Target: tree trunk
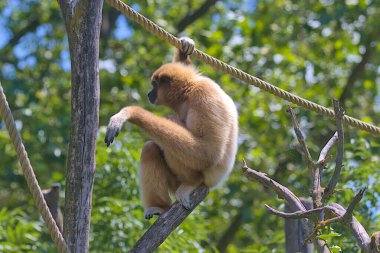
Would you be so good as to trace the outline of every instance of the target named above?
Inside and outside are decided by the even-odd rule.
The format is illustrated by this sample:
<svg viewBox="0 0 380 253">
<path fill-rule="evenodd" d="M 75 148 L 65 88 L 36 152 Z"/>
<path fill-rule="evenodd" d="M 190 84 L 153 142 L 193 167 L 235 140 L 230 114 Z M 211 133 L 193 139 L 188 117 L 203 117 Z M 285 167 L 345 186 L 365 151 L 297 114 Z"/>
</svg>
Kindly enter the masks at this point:
<svg viewBox="0 0 380 253">
<path fill-rule="evenodd" d="M 294 253 L 298 252 L 305 253 L 313 253 L 314 249 L 313 244 L 305 244 L 305 240 L 309 233 L 305 229 L 305 222 L 301 219 L 285 219 L 285 243 L 286 253 Z M 311 201 L 301 199 L 302 202 L 306 209 L 311 209 L 312 205 Z M 292 212 L 297 211 L 292 209 L 285 200 L 285 212 Z"/>
<path fill-rule="evenodd" d="M 65 211 L 64 222 L 64 237 L 72 253 L 81 252 L 88 252 L 91 207 L 92 203 L 92 196 L 93 182 L 95 170 L 95 140 L 99 121 L 98 117 L 99 111 L 99 72 L 98 68 L 99 50 L 99 39 L 101 23 L 101 12 L 103 4 L 103 0 L 58 0 L 68 35 L 71 61 L 71 131 L 68 160 L 68 165 L 66 179 Z"/>
</svg>

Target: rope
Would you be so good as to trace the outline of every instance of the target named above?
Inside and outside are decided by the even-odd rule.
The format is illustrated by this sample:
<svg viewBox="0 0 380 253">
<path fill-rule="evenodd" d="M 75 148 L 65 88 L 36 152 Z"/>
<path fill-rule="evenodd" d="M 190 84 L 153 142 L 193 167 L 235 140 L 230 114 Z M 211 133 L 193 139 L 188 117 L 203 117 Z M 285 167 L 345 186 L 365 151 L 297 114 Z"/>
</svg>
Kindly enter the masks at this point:
<svg viewBox="0 0 380 253">
<path fill-rule="evenodd" d="M 214 67 L 216 69 L 224 72 L 274 95 L 297 105 L 331 118 L 335 118 L 334 111 L 286 91 L 262 80 L 225 63 L 199 50 L 194 49 L 193 56 L 199 60 Z M 139 24 L 144 28 L 155 35 L 174 46 L 181 49 L 181 44 L 180 40 L 139 13 L 137 12 L 127 5 L 119 0 L 107 0 L 109 4 Z M 353 127 L 360 129 L 378 136 L 380 136 L 380 128 L 376 126 L 369 124 L 349 116 L 345 115 L 342 119 L 343 122 Z"/>
<path fill-rule="evenodd" d="M 4 120 L 10 136 L 15 147 L 16 148 L 17 156 L 19 160 L 25 177 L 29 188 L 32 194 L 33 199 L 36 204 L 41 215 L 55 244 L 56 244 L 60 253 L 70 253 L 69 249 L 56 224 L 49 210 L 42 193 L 30 162 L 26 151 L 21 139 L 21 137 L 17 130 L 13 117 L 0 82 L 0 111 L 2 116 Z"/>
</svg>

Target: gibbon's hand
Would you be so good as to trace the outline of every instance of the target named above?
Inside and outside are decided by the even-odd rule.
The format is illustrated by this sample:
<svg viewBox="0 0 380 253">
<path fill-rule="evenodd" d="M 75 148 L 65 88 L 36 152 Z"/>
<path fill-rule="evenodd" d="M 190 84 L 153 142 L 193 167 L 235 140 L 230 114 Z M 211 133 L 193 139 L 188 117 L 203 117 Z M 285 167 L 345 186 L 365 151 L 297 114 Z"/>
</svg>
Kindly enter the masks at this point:
<svg viewBox="0 0 380 253">
<path fill-rule="evenodd" d="M 193 53 L 195 46 L 195 42 L 191 39 L 187 37 L 181 37 L 180 39 L 182 47 L 181 50 L 184 54 L 189 55 L 191 55 Z"/>
<path fill-rule="evenodd" d="M 105 136 L 105 142 L 107 146 L 108 148 L 110 144 L 113 143 L 114 138 L 119 135 L 122 126 L 125 120 L 122 120 L 118 113 L 110 118 L 110 121 L 107 127 L 106 133 Z"/>
</svg>

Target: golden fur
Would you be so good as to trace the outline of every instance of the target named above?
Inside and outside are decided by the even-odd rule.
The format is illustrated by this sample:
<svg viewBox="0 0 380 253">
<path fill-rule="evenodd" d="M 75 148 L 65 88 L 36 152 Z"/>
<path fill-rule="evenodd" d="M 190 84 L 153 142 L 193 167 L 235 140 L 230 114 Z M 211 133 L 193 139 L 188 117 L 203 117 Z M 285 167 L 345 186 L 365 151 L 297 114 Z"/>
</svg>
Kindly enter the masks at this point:
<svg viewBox="0 0 380 253">
<path fill-rule="evenodd" d="M 176 62 L 163 65 L 152 74 L 153 90 L 157 98 L 151 98 L 156 105 L 162 105 L 170 108 L 176 113 L 165 118 L 157 116 L 150 112 L 138 106 L 127 106 L 111 118 L 106 135 L 106 141 L 108 145 L 119 132 L 123 122 L 127 120 L 143 129 L 150 137 L 152 141 L 147 142 L 142 150 L 139 173 L 141 192 L 146 218 L 150 218 L 155 214 L 159 214 L 171 205 L 169 194 L 175 194 L 176 197 L 187 209 L 190 205 L 190 193 L 203 182 L 210 188 L 214 187 L 229 175 L 233 167 L 237 150 L 238 126 L 238 115 L 232 99 L 212 80 L 202 75 L 187 60 L 182 63 Z M 179 60 L 178 53 L 174 60 Z"/>
</svg>

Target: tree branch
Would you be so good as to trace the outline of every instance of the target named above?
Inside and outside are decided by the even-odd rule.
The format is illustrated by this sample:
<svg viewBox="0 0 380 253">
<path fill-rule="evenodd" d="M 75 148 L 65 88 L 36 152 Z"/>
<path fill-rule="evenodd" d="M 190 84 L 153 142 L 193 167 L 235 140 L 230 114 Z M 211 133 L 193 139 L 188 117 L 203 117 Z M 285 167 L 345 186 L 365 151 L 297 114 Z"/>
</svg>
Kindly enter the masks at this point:
<svg viewBox="0 0 380 253">
<path fill-rule="evenodd" d="M 333 175 L 328 184 L 328 185 L 325 190 L 323 196 L 323 201 L 327 200 L 327 199 L 331 198 L 332 195 L 339 178 L 342 166 L 344 147 L 344 134 L 343 129 L 342 118 L 344 115 L 344 111 L 342 107 L 340 105 L 339 101 L 335 100 L 333 101 L 334 105 L 334 109 L 337 127 L 338 143 L 338 149 L 337 153 L 335 169 Z"/>
<path fill-rule="evenodd" d="M 359 191 L 352 200 L 346 210 L 337 203 L 332 203 L 326 206 L 322 206 L 325 200 L 332 195 L 341 171 L 343 158 L 344 132 L 343 134 L 342 118 L 344 114 L 344 110 L 340 106 L 339 102 L 334 99 L 334 110 L 337 127 L 337 131 L 321 151 L 317 164 L 313 163 L 294 113 L 290 107 L 288 110 L 291 115 L 294 128 L 297 137 L 304 151 L 305 157 L 311 165 L 316 171 L 324 167 L 327 154 L 336 141 L 338 144 L 338 149 L 335 168 L 333 177 L 331 178 L 320 205 L 314 205 L 314 209 L 306 210 L 305 205 L 300 208 L 299 204 L 300 200 L 287 188 L 269 178 L 263 173 L 249 169 L 244 160 L 243 171 L 246 177 L 251 180 L 253 179 L 259 181 L 262 185 L 267 186 L 275 190 L 278 195 L 287 201 L 291 201 L 294 206 L 285 212 L 279 211 L 265 204 L 265 206 L 270 213 L 288 219 L 301 219 L 305 221 L 312 221 L 315 225 L 315 227 L 305 241 L 315 240 L 321 228 L 332 224 L 338 222 L 344 226 L 353 234 L 363 253 L 367 253 L 380 252 L 380 240 L 379 238 L 380 232 L 376 233 L 370 238 L 364 228 L 353 215 L 353 211 L 355 207 L 361 200 L 365 192 L 365 188 Z M 320 187 L 320 174 L 314 172 L 313 177 L 313 203 L 315 199 L 314 191 L 316 186 Z M 318 252 L 332 252 L 325 243 L 321 244 L 319 239 L 316 243 Z M 319 198 L 323 192 L 318 191 L 317 193 Z M 307 223 L 303 223 L 303 227 L 307 229 Z"/>
<path fill-rule="evenodd" d="M 371 45 L 374 39 L 370 37 L 365 45 L 365 51 L 361 56 L 361 61 L 355 65 L 354 65 L 349 76 L 342 92 L 339 99 L 339 100 L 344 108 L 345 103 L 352 93 L 353 87 L 355 83 L 359 78 L 362 73 L 364 72 L 366 64 L 370 62 L 372 56 L 375 49 L 375 47 Z"/>
<path fill-rule="evenodd" d="M 284 218 L 293 219 L 299 219 L 303 218 L 314 219 L 319 216 L 321 212 L 325 210 L 325 207 L 322 207 L 304 211 L 297 211 L 290 213 L 282 212 L 277 210 L 273 208 L 268 205 L 265 205 L 268 211 L 274 215 Z"/>
<path fill-rule="evenodd" d="M 177 202 L 172 205 L 165 213 L 161 214 L 155 222 L 144 234 L 137 242 L 134 247 L 130 251 L 130 253 L 138 253 L 142 252 L 147 253 L 152 252 L 169 236 L 171 232 L 181 224 L 184 220 L 195 208 L 209 193 L 209 189 L 205 185 L 201 185 L 192 193 L 190 197 L 192 205 L 189 210 L 184 208 L 181 204 Z"/>
<path fill-rule="evenodd" d="M 264 173 L 259 172 L 248 168 L 246 163 L 243 159 L 243 172 L 246 177 L 250 180 L 256 180 L 264 186 L 270 188 L 275 191 L 280 198 L 285 199 L 286 203 L 291 210 L 295 210 L 295 212 L 307 213 L 309 212 L 305 207 L 299 198 L 287 188 L 278 183 L 270 178 Z M 316 245 L 319 252 L 331 252 L 324 244 L 318 243 L 318 239 Z M 308 232 L 310 223 L 306 220 L 303 220 L 303 226 Z M 269 211 L 273 211 L 273 213 L 282 213 L 275 210 L 267 205 L 265 206 Z M 317 216 L 315 216 L 314 221 L 318 220 Z M 319 251 L 322 250 L 327 250 L 325 251 Z"/>
<path fill-rule="evenodd" d="M 33 31 L 40 25 L 40 21 L 37 14 L 37 16 L 32 19 L 27 25 L 15 33 L 14 35 L 9 41 L 5 47 L 14 47 L 19 41 L 22 37 L 28 33 Z"/>
<path fill-rule="evenodd" d="M 290 105 L 289 105 L 287 110 L 291 115 L 292 122 L 294 130 L 296 134 L 296 136 L 303 150 L 303 154 L 307 163 L 307 165 L 311 173 L 311 176 L 313 184 L 312 191 L 313 207 L 316 208 L 321 207 L 323 203 L 322 200 L 323 189 L 322 189 L 320 180 L 321 176 L 320 175 L 320 171 L 321 167 L 315 165 L 309 151 L 305 142 L 304 137 L 300 129 L 299 124 L 293 111 Z"/>
<path fill-rule="evenodd" d="M 293 126 L 296 136 L 300 144 L 303 151 L 303 154 L 307 163 L 307 165 L 311 172 L 315 171 L 314 170 L 314 167 L 312 158 L 305 142 L 305 140 L 301 130 L 300 129 L 299 124 L 297 120 L 293 110 L 290 105 L 288 105 L 287 112 L 289 112 L 290 113 Z"/>
<path fill-rule="evenodd" d="M 8 41 L 6 45 L 3 46 L 0 50 L 0 61 L 9 63 L 13 65 L 17 68 L 17 63 L 13 54 L 11 57 L 11 49 L 17 45 L 22 37 L 26 35 L 27 33 L 35 31 L 38 26 L 40 25 L 40 21 L 37 14 L 37 16 L 31 20 L 30 21 L 26 26 L 22 28 L 18 31 L 14 33 L 12 38 Z"/>
<path fill-rule="evenodd" d="M 104 8 L 103 10 L 102 19 L 102 23 L 100 36 L 101 40 L 103 40 L 107 41 L 115 27 L 116 22 L 121 13 L 114 8 L 112 7 L 110 8 Z"/>
<path fill-rule="evenodd" d="M 318 158 L 317 165 L 319 165 L 324 167 L 326 166 L 326 162 L 327 158 L 326 158 L 330 150 L 337 141 L 338 139 L 338 132 L 335 132 L 335 133 L 324 147 L 320 153 L 319 160 Z"/>
<path fill-rule="evenodd" d="M 219 239 L 217 243 L 216 247 L 220 253 L 222 253 L 227 252 L 227 248 L 230 243 L 232 242 L 235 237 L 236 234 L 239 230 L 242 224 L 244 224 L 245 218 L 244 212 L 245 213 L 250 209 L 253 204 L 254 200 L 254 196 L 243 193 L 244 196 L 247 196 L 247 198 L 243 198 L 243 204 L 239 209 L 237 214 L 232 218 L 230 223 L 227 228 Z"/>
<path fill-rule="evenodd" d="M 243 165 L 242 169 L 244 174 L 247 178 L 248 179 L 252 181 L 257 181 L 264 186 L 270 188 L 275 191 L 279 198 L 284 199 L 288 202 L 289 206 L 294 210 L 297 210 L 306 211 L 306 209 L 298 197 L 291 191 L 286 187 L 273 180 L 270 178 L 264 173 L 256 171 L 247 167 L 245 160 L 243 160 Z"/>
<path fill-rule="evenodd" d="M 371 240 L 368 234 L 365 229 L 357 219 L 351 215 L 349 221 L 343 220 L 345 219 L 340 220 L 345 222 L 339 222 L 345 227 L 352 233 L 356 240 L 363 253 L 370 253 L 371 251 Z M 329 211 L 329 215 L 332 215 L 332 219 L 334 217 L 340 217 L 344 216 L 347 212 L 342 206 L 336 203 L 331 203 L 331 204 L 327 206 Z"/>
<path fill-rule="evenodd" d="M 207 0 L 197 9 L 193 11 L 191 9 L 182 20 L 181 19 L 177 25 L 177 29 L 178 33 L 179 33 L 185 30 L 185 28 L 191 24 L 207 12 L 217 1 L 218 0 Z"/>
<path fill-rule="evenodd" d="M 320 229 L 331 224 L 336 222 L 340 222 L 343 224 L 347 224 L 352 220 L 353 216 L 353 211 L 355 206 L 359 203 L 363 196 L 365 191 L 365 187 L 364 189 L 361 189 L 355 196 L 349 205 L 349 206 L 346 210 L 345 209 L 343 214 L 340 213 L 340 214 L 332 218 L 325 220 L 321 221 L 318 225 L 317 223 L 316 229 Z"/>
</svg>

